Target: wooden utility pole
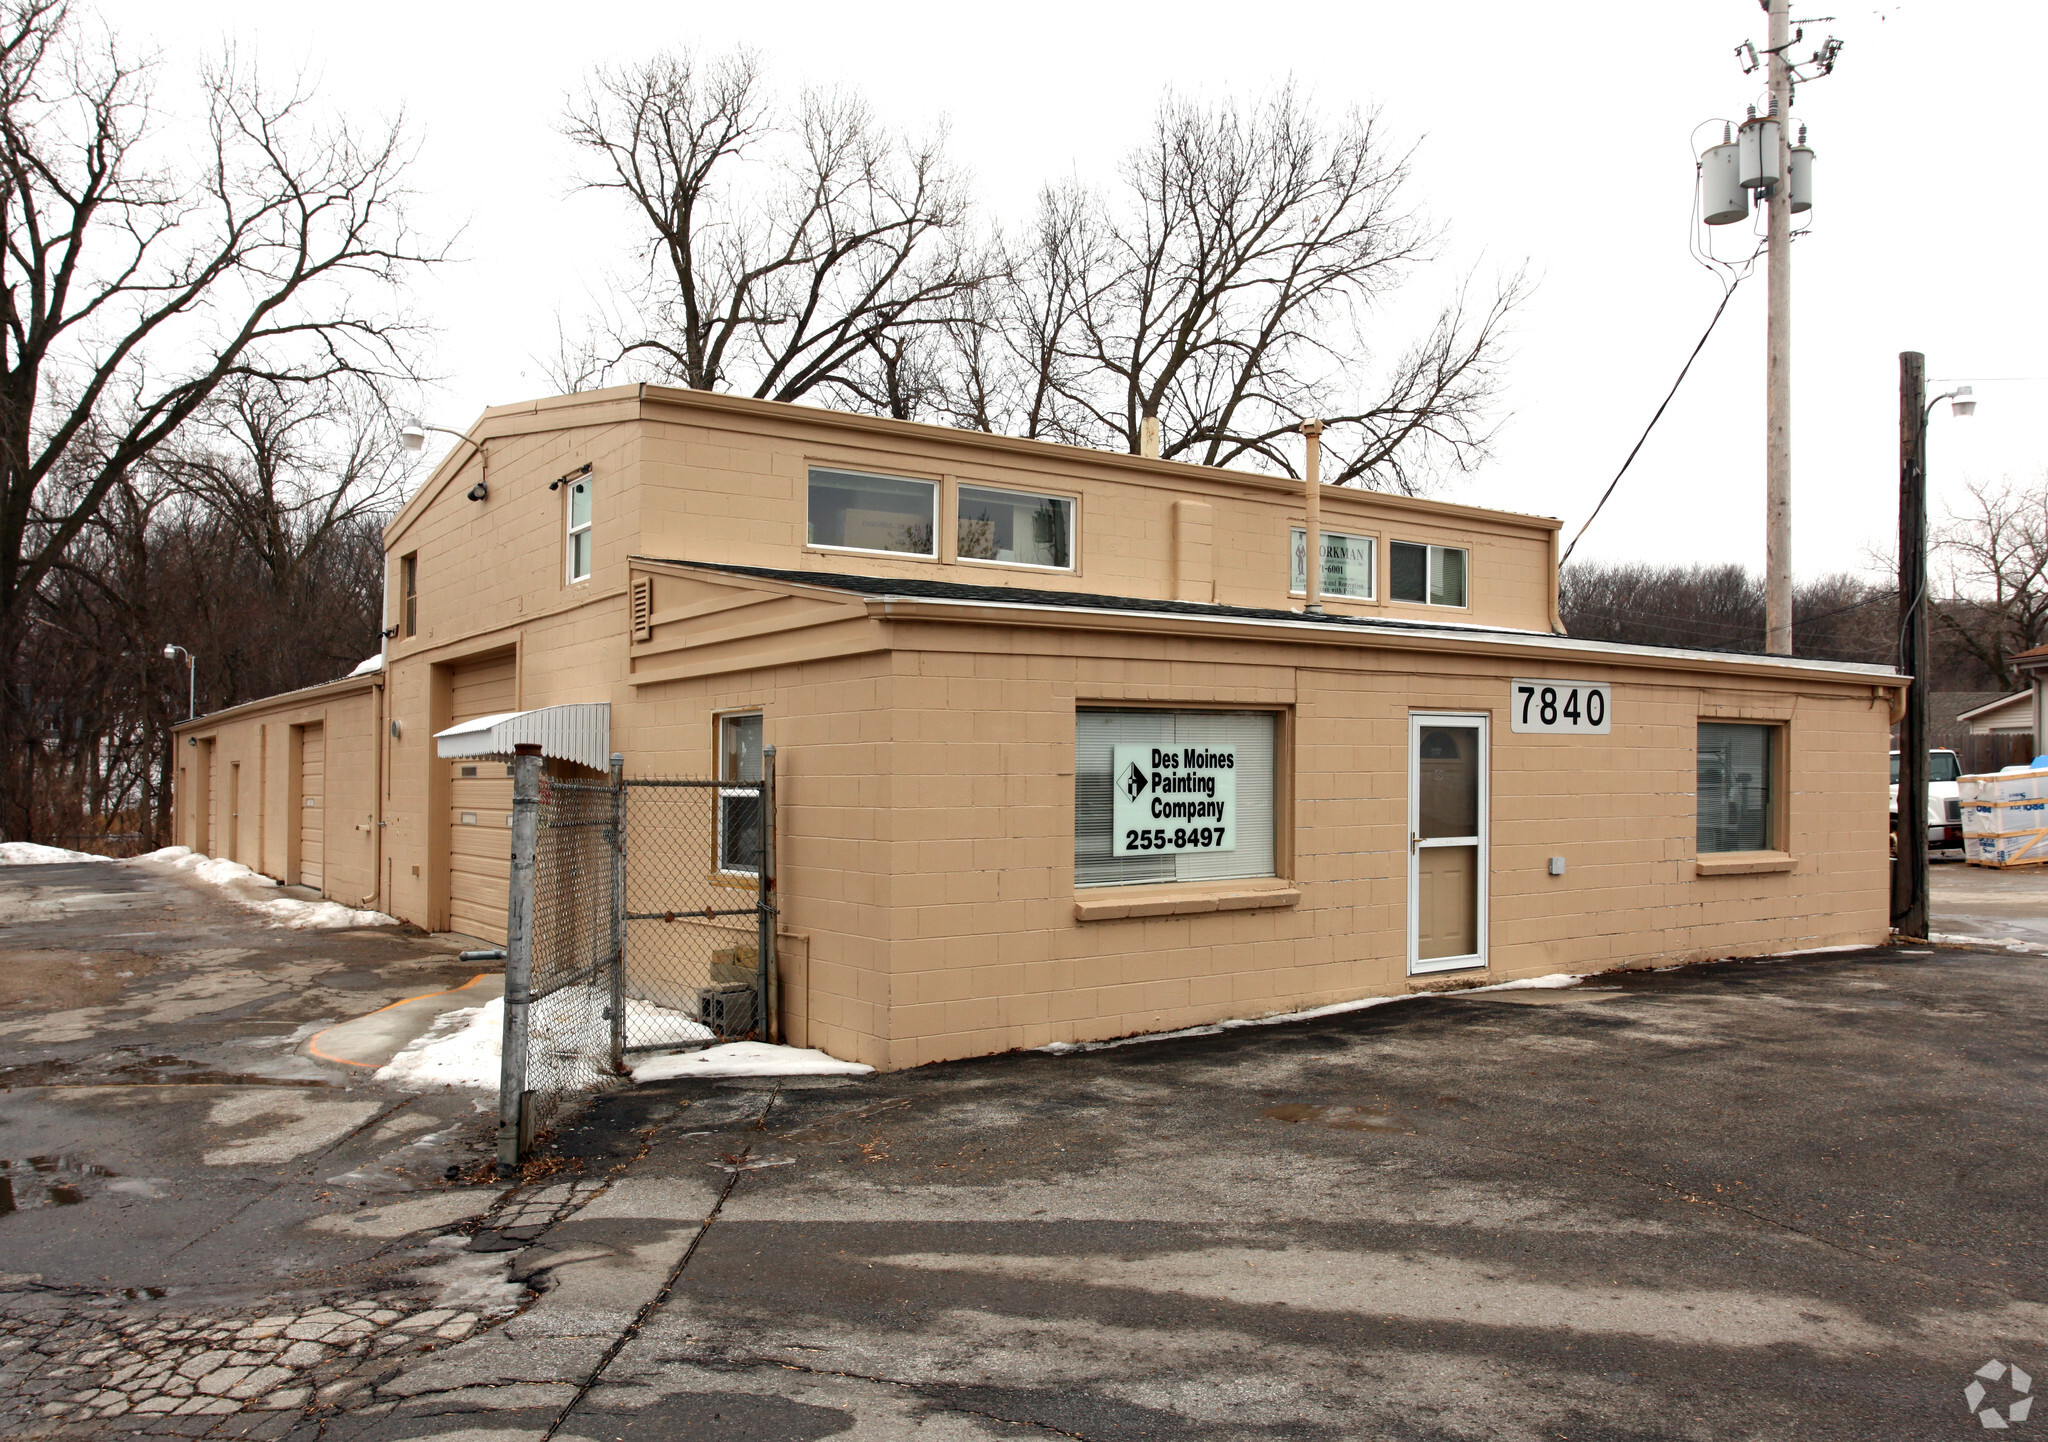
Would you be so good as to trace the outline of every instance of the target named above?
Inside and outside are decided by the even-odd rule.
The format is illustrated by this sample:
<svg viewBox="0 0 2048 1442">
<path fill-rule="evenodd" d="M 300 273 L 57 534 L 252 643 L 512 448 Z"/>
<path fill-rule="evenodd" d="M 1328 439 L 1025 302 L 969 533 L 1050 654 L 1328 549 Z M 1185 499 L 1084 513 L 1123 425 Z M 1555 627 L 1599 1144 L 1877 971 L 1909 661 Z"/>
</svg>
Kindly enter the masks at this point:
<svg viewBox="0 0 2048 1442">
<path fill-rule="evenodd" d="M 1322 612 L 1322 570 L 1320 514 L 1320 438 L 1325 426 L 1318 418 L 1303 422 L 1299 429 L 1306 438 L 1305 481 L 1305 611 L 1311 613 Z"/>
<path fill-rule="evenodd" d="M 1927 703 L 1928 622 L 1926 604 L 1926 438 L 1925 363 L 1921 353 L 1907 352 L 1900 355 L 1900 415 L 1899 574 L 1900 638 L 1899 670 L 1910 676 L 1898 742 L 1899 774 L 1896 808 L 1896 854 L 1893 864 L 1892 927 L 1901 936 L 1926 938 L 1929 926 L 1927 831 L 1928 787 Z"/>
<path fill-rule="evenodd" d="M 1769 19 L 1768 85 L 1770 114 L 1777 119 L 1776 181 L 1767 198 L 1767 457 L 1766 652 L 1787 656 L 1793 652 L 1791 505 L 1791 326 L 1790 143 L 1792 75 L 1786 52 L 1790 43 L 1789 0 L 1767 0 Z"/>
</svg>

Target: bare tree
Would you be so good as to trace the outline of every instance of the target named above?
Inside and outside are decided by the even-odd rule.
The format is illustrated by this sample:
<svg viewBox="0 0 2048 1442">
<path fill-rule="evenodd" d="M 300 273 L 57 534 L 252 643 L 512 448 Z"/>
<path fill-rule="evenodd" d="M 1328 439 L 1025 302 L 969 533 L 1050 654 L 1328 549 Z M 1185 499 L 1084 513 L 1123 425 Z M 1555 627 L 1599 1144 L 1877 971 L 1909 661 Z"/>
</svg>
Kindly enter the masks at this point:
<svg viewBox="0 0 2048 1442">
<path fill-rule="evenodd" d="M 59 0 L 0 0 L 0 489 L 0 650 L 12 678 L 37 596 L 118 491 L 236 378 L 291 388 L 354 374 L 409 378 L 420 330 L 397 309 L 400 286 L 417 265 L 437 258 L 412 238 L 404 217 L 406 152 L 398 124 L 368 135 L 315 115 L 304 91 L 270 91 L 230 55 L 199 77 L 205 117 L 200 159 L 181 169 L 152 108 L 153 69 L 106 36 L 88 35 Z M 39 722 L 22 687 L 8 685 L 4 743 L 10 770 Z"/>
<path fill-rule="evenodd" d="M 1507 322 L 1528 289 L 1521 274 L 1510 275 L 1480 300 L 1468 280 L 1428 328 L 1373 377 L 1367 374 L 1384 303 L 1433 250 L 1437 237 L 1406 205 L 1409 155 L 1387 145 L 1375 117 L 1353 114 L 1328 127 L 1288 87 L 1254 104 L 1202 106 L 1170 96 L 1162 104 L 1149 142 L 1126 163 L 1122 191 L 1114 199 L 1071 188 L 1047 191 L 1002 319 L 1011 376 L 1006 394 L 1026 433 L 1139 449 L 1144 418 L 1161 421 L 1162 455 L 1216 466 L 1252 462 L 1292 472 L 1296 427 L 1309 416 L 1326 420 L 1329 480 L 1415 491 L 1434 468 L 1469 466 L 1487 452 Z"/>
<path fill-rule="evenodd" d="M 1936 552 L 1950 572 L 1951 594 L 1932 603 L 1935 625 L 1976 657 L 2002 688 L 2015 689 L 2019 683 L 2009 657 L 2048 642 L 2048 476 L 2030 486 L 2006 478 L 1996 483 L 1975 482 L 1968 486 L 1968 501 L 1950 513 L 1936 536 Z"/>
<path fill-rule="evenodd" d="M 563 133 L 591 159 L 585 185 L 623 197 L 644 229 L 642 270 L 572 356 L 561 379 L 589 383 L 623 366 L 696 389 L 724 389 L 790 402 L 827 387 L 856 404 L 890 413 L 922 404 L 915 337 L 962 319 L 965 300 L 987 279 L 985 261 L 966 241 L 968 202 L 938 139 L 912 144 L 888 135 L 862 100 L 810 91 L 787 113 L 768 99 L 755 57 L 745 52 L 705 62 L 684 50 L 596 74 L 564 116 Z"/>
</svg>

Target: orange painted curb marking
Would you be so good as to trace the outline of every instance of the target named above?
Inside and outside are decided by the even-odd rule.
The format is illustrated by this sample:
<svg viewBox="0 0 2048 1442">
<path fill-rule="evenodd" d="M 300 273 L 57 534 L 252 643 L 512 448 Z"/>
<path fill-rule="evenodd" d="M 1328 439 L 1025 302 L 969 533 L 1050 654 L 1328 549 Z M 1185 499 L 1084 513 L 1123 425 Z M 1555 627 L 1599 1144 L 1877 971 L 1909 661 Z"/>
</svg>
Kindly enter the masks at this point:
<svg viewBox="0 0 2048 1442">
<path fill-rule="evenodd" d="M 320 1049 L 317 1042 L 330 1031 L 412 1002 L 459 993 L 496 974 L 492 973 L 479 973 L 461 986 L 443 991 L 405 998 L 356 1017 L 323 1029 L 307 1039 L 307 1050 L 313 1056 L 333 1063 L 375 1070 L 381 1068 L 385 1063 L 366 1063 L 332 1055 Z"/>
</svg>

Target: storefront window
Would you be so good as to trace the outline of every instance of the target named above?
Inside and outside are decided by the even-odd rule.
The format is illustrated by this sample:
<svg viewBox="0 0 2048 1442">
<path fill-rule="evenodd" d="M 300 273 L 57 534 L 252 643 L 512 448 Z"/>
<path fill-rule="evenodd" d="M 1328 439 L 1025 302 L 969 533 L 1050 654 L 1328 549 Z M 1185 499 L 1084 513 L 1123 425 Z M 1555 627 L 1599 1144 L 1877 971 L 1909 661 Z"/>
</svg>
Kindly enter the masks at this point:
<svg viewBox="0 0 2048 1442">
<path fill-rule="evenodd" d="M 761 845 L 760 823 L 763 719 L 759 713 L 724 716 L 718 720 L 718 780 L 746 784 L 718 790 L 718 827 L 719 871 L 751 876 L 757 874 Z"/>
<path fill-rule="evenodd" d="M 937 484 L 927 481 L 814 468 L 809 473 L 808 522 L 807 538 L 810 544 L 931 557 L 934 551 Z"/>
<path fill-rule="evenodd" d="M 1376 546 L 1374 538 L 1324 531 L 1320 535 L 1323 564 L 1321 591 L 1323 595 L 1369 600 L 1374 598 L 1374 561 Z M 1291 591 L 1296 594 L 1306 594 L 1307 537 L 1305 527 L 1292 530 Z"/>
<path fill-rule="evenodd" d="M 1273 713 L 1148 710 L 1085 710 L 1077 713 L 1075 792 L 1075 881 L 1076 887 L 1274 876 L 1277 719 Z"/>
<path fill-rule="evenodd" d="M 1697 846 L 1699 853 L 1773 850 L 1774 846 L 1772 754 L 1775 726 L 1701 722 L 1698 727 L 1697 772 Z"/>
<path fill-rule="evenodd" d="M 1071 567 L 1072 500 L 963 485 L 958 490 L 957 549 L 958 558 L 1058 568 Z"/>
<path fill-rule="evenodd" d="M 1465 549 L 1396 541 L 1390 543 L 1390 596 L 1393 601 L 1461 607 L 1466 605 L 1467 553 Z"/>
</svg>

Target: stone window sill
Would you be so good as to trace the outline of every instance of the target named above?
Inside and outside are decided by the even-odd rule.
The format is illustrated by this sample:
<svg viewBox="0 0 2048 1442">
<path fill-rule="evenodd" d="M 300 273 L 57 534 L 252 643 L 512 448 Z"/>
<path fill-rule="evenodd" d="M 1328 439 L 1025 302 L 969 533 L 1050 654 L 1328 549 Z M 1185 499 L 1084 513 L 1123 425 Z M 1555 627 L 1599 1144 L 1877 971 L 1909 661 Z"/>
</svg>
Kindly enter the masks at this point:
<svg viewBox="0 0 2048 1442">
<path fill-rule="evenodd" d="M 1076 922 L 1212 913 L 1297 906 L 1301 892 L 1293 883 L 1280 879 L 1262 880 L 1254 879 L 1225 882 L 1181 883 L 1091 889 L 1076 896 L 1074 911 Z"/>
<path fill-rule="evenodd" d="M 1696 875 L 1703 877 L 1764 874 L 1794 871 L 1798 862 L 1793 855 L 1777 851 L 1750 851 L 1717 853 L 1699 856 L 1695 861 Z"/>
</svg>

